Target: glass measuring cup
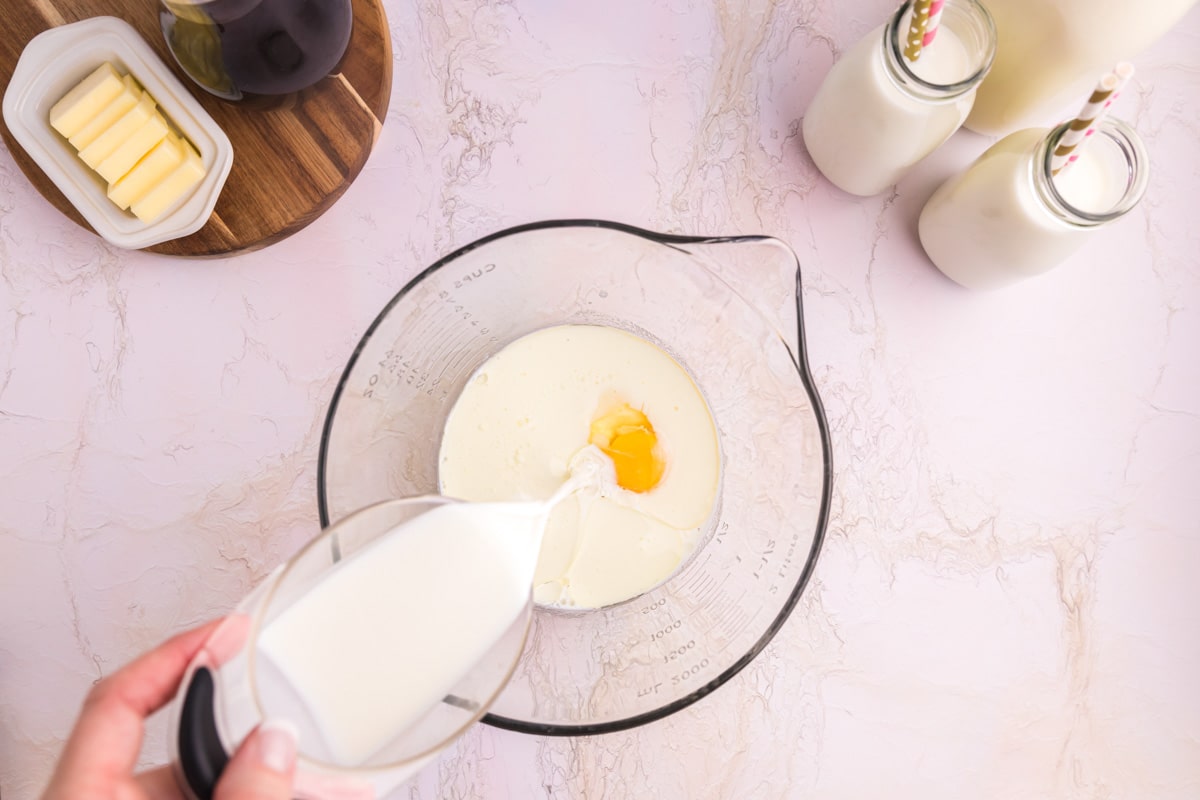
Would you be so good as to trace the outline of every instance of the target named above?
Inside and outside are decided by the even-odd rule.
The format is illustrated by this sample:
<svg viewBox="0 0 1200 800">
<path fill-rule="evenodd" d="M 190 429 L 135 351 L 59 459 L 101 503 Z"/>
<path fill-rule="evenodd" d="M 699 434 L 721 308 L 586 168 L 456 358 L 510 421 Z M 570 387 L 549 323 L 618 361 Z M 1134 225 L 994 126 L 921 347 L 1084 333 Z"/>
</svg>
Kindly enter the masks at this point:
<svg viewBox="0 0 1200 800">
<path fill-rule="evenodd" d="M 487 640 L 466 642 L 479 648 L 458 672 L 435 674 L 435 692 L 413 689 L 416 704 L 407 713 L 377 694 L 380 661 L 368 662 L 364 654 L 402 650 L 410 667 L 385 681 L 402 691 L 429 670 L 429 648 L 415 647 L 405 633 L 425 626 L 418 619 L 429 619 L 430 609 L 407 603 L 401 608 L 384 606 L 373 592 L 361 589 L 362 571 L 349 573 L 358 592 L 356 619 L 346 619 L 348 606 L 328 608 L 315 618 L 311 604 L 288 658 L 324 663 L 327 680 L 321 692 L 325 704 L 365 708 L 377 742 L 355 752 L 332 746 L 322 717 L 263 646 L 272 626 L 323 582 L 338 579 L 337 570 L 355 565 L 357 556 L 378 557 L 377 545 L 404 544 L 384 536 L 411 536 L 411 528 L 397 528 L 434 510 L 481 508 L 434 496 L 387 501 L 360 510 L 325 531 L 262 582 L 213 633 L 191 664 L 172 709 L 172 759 L 178 782 L 194 798 L 210 798 L 231 755 L 264 720 L 288 720 L 298 733 L 296 797 L 382 796 L 414 773 L 479 719 L 512 674 L 528 630 L 532 600 L 515 598 Z M 357 625 L 373 643 L 390 638 L 394 647 L 364 646 L 362 637 L 347 638 L 348 647 L 336 647 L 313 631 Z M 495 560 L 482 557 L 484 570 L 494 571 Z M 515 518 L 534 520 L 527 511 L 513 512 Z"/>
<path fill-rule="evenodd" d="M 485 359 L 516 338 L 548 326 L 573 323 L 617 326 L 655 343 L 688 370 L 713 411 L 722 455 L 722 480 L 713 516 L 695 555 L 664 583 L 631 601 L 588 612 L 535 609 L 526 647 L 512 677 L 483 721 L 513 730 L 552 735 L 592 734 L 626 729 L 675 712 L 724 684 L 766 646 L 795 606 L 813 568 L 826 526 L 831 478 L 828 431 L 803 350 L 797 260 L 786 244 L 766 237 L 700 238 L 660 235 L 609 222 L 568 219 L 513 228 L 471 244 L 425 270 L 389 302 L 359 343 L 332 400 L 321 445 L 318 500 L 323 525 L 382 499 L 438 491 L 439 432 L 463 385 Z"/>
</svg>

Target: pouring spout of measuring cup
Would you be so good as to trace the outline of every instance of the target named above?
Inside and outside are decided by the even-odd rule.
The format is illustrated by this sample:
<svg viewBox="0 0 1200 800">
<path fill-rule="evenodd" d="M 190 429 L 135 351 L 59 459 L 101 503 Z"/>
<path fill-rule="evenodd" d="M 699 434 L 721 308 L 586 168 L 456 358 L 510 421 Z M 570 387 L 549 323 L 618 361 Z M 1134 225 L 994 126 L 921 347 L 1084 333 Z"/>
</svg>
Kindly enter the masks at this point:
<svg viewBox="0 0 1200 800">
<path fill-rule="evenodd" d="M 381 796 L 406 779 L 483 715 L 507 683 L 524 646 L 532 610 L 531 581 L 543 530 L 552 503 L 464 503 L 433 496 L 385 502 L 353 514 L 323 533 L 249 595 L 239 607 L 239 617 L 248 619 L 240 649 L 221 664 L 205 657 L 194 663 L 173 708 L 173 754 L 179 773 L 195 798 L 209 798 L 230 754 L 263 720 L 285 719 L 299 730 L 297 781 L 367 785 Z"/>
</svg>

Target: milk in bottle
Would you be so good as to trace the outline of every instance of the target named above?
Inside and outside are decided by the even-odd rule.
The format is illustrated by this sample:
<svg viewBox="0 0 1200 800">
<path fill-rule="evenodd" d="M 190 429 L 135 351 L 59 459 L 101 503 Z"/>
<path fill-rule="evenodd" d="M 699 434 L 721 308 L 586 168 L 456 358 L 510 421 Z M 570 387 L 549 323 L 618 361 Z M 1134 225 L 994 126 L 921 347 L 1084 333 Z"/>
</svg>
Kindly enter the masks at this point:
<svg viewBox="0 0 1200 800">
<path fill-rule="evenodd" d="M 914 62 L 903 54 L 913 5 L 911 0 L 903 4 L 891 20 L 864 37 L 835 63 L 806 112 L 802 127 L 805 144 L 815 164 L 830 181 L 848 193 L 865 196 L 880 193 L 898 181 L 906 171 L 943 143 L 961 125 L 971 107 L 977 85 L 988 70 L 995 50 L 995 33 L 988 11 L 975 0 L 947 0 L 935 36 Z"/>
<path fill-rule="evenodd" d="M 1002 135 L 1017 129 L 1049 122 L 1085 90 L 1096 74 L 1120 60 L 1132 58 L 1155 41 L 1197 4 L 1197 0 L 1158 0 L 1152 3 L 1130 3 L 1123 0 L 986 0 L 994 19 L 998 38 L 995 62 L 979 88 L 966 127 L 990 135 Z"/>
<path fill-rule="evenodd" d="M 996 289 L 1049 270 L 1071 255 L 1102 227 L 1124 215 L 1139 202 L 1148 181 L 1148 159 L 1137 133 L 1118 120 L 1104 119 L 1084 147 L 1078 149 L 1079 159 L 1054 176 L 1050 158 L 1067 123 L 1051 131 L 1036 128 L 1019 131 L 994 144 L 963 172 L 949 179 L 933 193 L 920 215 L 918 229 L 921 242 L 932 262 L 946 275 L 967 288 Z"/>
</svg>

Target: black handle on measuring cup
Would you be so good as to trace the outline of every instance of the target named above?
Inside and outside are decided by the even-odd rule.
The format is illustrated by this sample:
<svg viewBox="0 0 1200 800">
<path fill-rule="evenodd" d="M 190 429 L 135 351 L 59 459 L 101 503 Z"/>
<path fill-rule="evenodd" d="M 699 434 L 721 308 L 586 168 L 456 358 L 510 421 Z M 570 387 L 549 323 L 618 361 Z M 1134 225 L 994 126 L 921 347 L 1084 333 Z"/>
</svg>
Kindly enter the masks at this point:
<svg viewBox="0 0 1200 800">
<path fill-rule="evenodd" d="M 223 746 L 217 730 L 214 710 L 215 696 L 215 686 L 211 671 L 206 667 L 198 667 L 194 672 L 187 690 L 180 715 L 178 735 L 178 753 L 181 770 L 190 790 L 198 800 L 212 800 L 217 782 L 230 759 Z"/>
</svg>

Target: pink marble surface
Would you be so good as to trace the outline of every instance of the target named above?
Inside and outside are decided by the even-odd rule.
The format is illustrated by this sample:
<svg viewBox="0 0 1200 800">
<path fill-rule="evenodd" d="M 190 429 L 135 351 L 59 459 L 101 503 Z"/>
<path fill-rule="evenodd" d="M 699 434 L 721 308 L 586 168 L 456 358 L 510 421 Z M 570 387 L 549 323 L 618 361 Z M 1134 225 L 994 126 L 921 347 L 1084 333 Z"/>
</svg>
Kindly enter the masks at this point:
<svg viewBox="0 0 1200 800">
<path fill-rule="evenodd" d="M 862 200 L 837 192 L 816 173 L 798 136 L 799 119 L 833 57 L 886 15 L 889 1 L 570 3 L 388 4 L 396 60 L 391 108 L 379 146 L 358 181 L 329 213 L 293 238 L 256 254 L 200 263 L 116 250 L 65 220 L 34 192 L 6 152 L 0 155 L 0 795 L 12 800 L 37 796 L 89 684 L 171 633 L 221 613 L 316 531 L 315 464 L 324 409 L 351 348 L 385 300 L 419 269 L 455 247 L 508 225 L 552 217 L 595 216 L 683 234 L 769 233 L 790 242 L 803 262 L 810 357 L 832 428 L 837 474 L 828 542 L 811 588 L 772 646 L 723 689 L 675 716 L 626 734 L 556 741 L 477 727 L 396 797 L 646 797 L 1197 798 L 1200 788 L 1200 600 L 1195 576 L 1200 556 L 1200 228 L 1194 222 L 1200 170 L 1200 10 L 1142 56 L 1121 110 L 1147 141 L 1154 172 L 1145 202 L 1054 273 L 998 294 L 960 291 L 929 265 L 915 239 L 916 214 L 939 180 L 966 164 L 989 141 L 963 131 L 886 196 Z M 143 761 L 164 758 L 164 721 L 154 720 Z"/>
</svg>

